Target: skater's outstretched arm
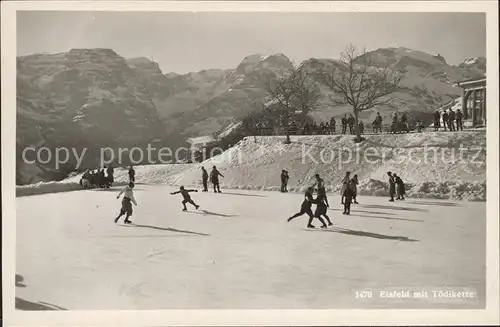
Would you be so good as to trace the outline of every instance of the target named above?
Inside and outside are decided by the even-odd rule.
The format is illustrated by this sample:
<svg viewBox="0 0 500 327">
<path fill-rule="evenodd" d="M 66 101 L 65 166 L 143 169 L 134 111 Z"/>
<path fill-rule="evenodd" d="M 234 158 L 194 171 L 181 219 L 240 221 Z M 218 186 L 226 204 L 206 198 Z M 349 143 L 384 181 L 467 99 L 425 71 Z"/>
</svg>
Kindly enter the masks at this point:
<svg viewBox="0 0 500 327">
<path fill-rule="evenodd" d="M 220 172 L 217 172 L 219 176 L 224 177 Z"/>
<path fill-rule="evenodd" d="M 175 191 L 177 192 L 172 192 L 169 194 L 174 195 L 181 193 L 179 192 L 181 191 Z"/>
<path fill-rule="evenodd" d="M 137 206 L 137 203 L 133 194 L 131 192 L 130 197 L 130 199 L 132 203 L 136 206 Z"/>
<path fill-rule="evenodd" d="M 188 190 L 185 191 L 189 192 L 197 192 L 199 191 L 195 189 L 192 189 Z"/>
<path fill-rule="evenodd" d="M 117 199 L 125 192 L 127 187 L 123 187 L 125 188 L 122 188 L 117 196 Z"/>
</svg>

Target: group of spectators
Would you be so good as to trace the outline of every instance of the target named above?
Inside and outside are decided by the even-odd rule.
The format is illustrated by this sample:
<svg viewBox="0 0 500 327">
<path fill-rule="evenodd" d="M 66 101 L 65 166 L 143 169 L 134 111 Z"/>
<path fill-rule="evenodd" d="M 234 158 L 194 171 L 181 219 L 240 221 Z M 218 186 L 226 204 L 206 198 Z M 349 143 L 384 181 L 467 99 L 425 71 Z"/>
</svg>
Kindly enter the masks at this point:
<svg viewBox="0 0 500 327">
<path fill-rule="evenodd" d="M 107 188 L 111 187 L 114 181 L 114 177 L 113 176 L 114 172 L 114 168 L 110 167 L 103 166 L 105 167 L 101 169 L 91 170 L 86 170 L 82 176 L 80 180 L 80 185 L 84 188 Z M 107 174 L 105 174 L 105 169 Z"/>
<path fill-rule="evenodd" d="M 434 114 L 434 130 L 438 132 L 441 127 L 441 119 L 442 119 L 444 131 L 454 131 L 463 130 L 463 115 L 460 109 L 455 112 L 451 108 L 447 111 L 444 109 L 442 115 L 438 109 Z"/>
<path fill-rule="evenodd" d="M 94 188 L 109 188 L 113 185 L 114 181 L 114 168 L 111 166 L 104 166 L 103 168 L 94 170 L 86 170 L 82 176 L 79 183 L 82 187 L 87 189 Z M 129 178 L 129 182 L 135 182 L 135 169 L 131 165 L 128 172 Z"/>
</svg>

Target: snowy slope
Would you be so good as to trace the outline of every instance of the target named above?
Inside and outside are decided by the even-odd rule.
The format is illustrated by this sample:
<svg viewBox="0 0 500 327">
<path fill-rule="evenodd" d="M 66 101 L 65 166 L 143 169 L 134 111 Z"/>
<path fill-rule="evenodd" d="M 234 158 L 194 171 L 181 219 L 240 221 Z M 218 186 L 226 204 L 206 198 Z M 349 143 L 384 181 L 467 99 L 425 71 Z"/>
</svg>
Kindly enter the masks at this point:
<svg viewBox="0 0 500 327">
<path fill-rule="evenodd" d="M 94 190 L 17 198 L 17 220 L 16 273 L 23 278 L 25 287 L 15 287 L 20 307 L 26 309 L 41 302 L 71 310 L 212 309 L 327 309 L 350 308 L 480 308 L 485 306 L 485 203 L 415 200 L 392 204 L 375 197 L 360 197 L 360 205 L 353 206 L 352 216 L 342 216 L 336 195 L 331 195 L 329 214 L 335 225 L 327 230 L 305 230 L 306 218 L 302 217 L 287 224 L 285 219 L 299 209 L 303 195 L 262 192 L 235 191 L 220 194 L 196 193 L 192 198 L 201 205 L 201 211 L 181 213 L 180 195 L 171 196 L 172 186 L 140 186 L 136 188 L 137 205 L 132 219 L 138 226 L 114 225 L 113 220 L 120 205 L 115 190 Z M 354 292 L 363 290 L 440 288 L 447 287 L 474 289 L 478 297 L 471 300 L 415 299 L 407 301 L 373 298 L 369 301 L 357 299 Z"/>
<path fill-rule="evenodd" d="M 210 170 L 213 165 L 217 166 L 224 176 L 220 181 L 224 188 L 259 190 L 279 190 L 281 169 L 288 169 L 290 176 L 289 191 L 301 191 L 314 182 L 314 174 L 318 173 L 325 179 L 327 190 L 336 192 L 340 191 L 340 182 L 347 170 L 358 175 L 360 181 L 359 191 L 362 194 L 387 196 L 387 171 L 395 172 L 406 182 L 408 195 L 413 197 L 434 198 L 443 198 L 486 201 L 486 136 L 484 132 L 476 132 L 407 134 L 395 135 L 372 135 L 356 149 L 351 136 L 308 136 L 292 137 L 292 144 L 287 145 L 283 144 L 284 137 L 258 137 L 256 143 L 253 137 L 247 138 L 223 153 L 200 164 L 172 165 L 153 165 L 136 167 L 136 182 L 147 184 L 157 184 L 201 186 L 201 165 Z M 115 179 L 119 182 L 126 182 L 128 178 L 126 169 L 116 171 Z M 78 183 L 80 175 L 65 179 L 62 183 Z M 43 182 L 38 187 L 38 193 L 47 193 Z M 462 146 L 463 156 L 459 157 Z"/>
</svg>

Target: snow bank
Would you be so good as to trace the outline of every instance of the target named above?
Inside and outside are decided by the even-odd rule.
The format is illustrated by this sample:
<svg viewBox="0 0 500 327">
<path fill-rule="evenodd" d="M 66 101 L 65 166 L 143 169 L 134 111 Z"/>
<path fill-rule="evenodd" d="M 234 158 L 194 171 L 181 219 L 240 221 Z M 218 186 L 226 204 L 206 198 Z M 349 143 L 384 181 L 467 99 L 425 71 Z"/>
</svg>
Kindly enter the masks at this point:
<svg viewBox="0 0 500 327">
<path fill-rule="evenodd" d="M 253 137 L 246 138 L 229 150 L 198 165 L 194 165 L 169 178 L 173 185 L 200 186 L 201 182 L 200 165 L 209 169 L 215 164 L 224 176 L 221 180 L 222 187 L 240 189 L 277 191 L 280 187 L 280 173 L 282 169 L 288 170 L 290 176 L 289 191 L 301 191 L 314 183 L 314 174 L 319 173 L 325 180 L 327 191 L 339 193 L 342 179 L 346 171 L 350 171 L 352 175 L 357 174 L 360 180 L 359 194 L 387 196 L 387 172 L 392 171 L 401 176 L 407 185 L 407 195 L 411 197 L 485 201 L 486 197 L 486 133 L 478 131 L 455 133 L 423 133 L 369 136 L 366 141 L 358 145 L 354 144 L 352 136 L 308 136 L 292 137 L 292 144 L 283 144 L 284 137 L 258 137 L 256 143 Z"/>
<path fill-rule="evenodd" d="M 49 193 L 53 193 L 73 191 L 82 189 L 79 183 L 47 182 L 39 182 L 39 183 L 20 186 L 16 186 L 16 197 L 28 196 L 33 195 Z"/>
<path fill-rule="evenodd" d="M 221 186 L 225 188 L 266 191 L 276 191 L 280 189 L 280 174 L 282 169 L 288 170 L 290 175 L 289 190 L 293 192 L 300 192 L 314 183 L 314 176 L 317 172 L 324 178 L 327 190 L 339 193 L 342 179 L 346 171 L 350 171 L 352 175 L 357 174 L 360 181 L 358 192 L 363 195 L 387 196 L 387 171 L 396 172 L 405 182 L 408 197 L 482 201 L 486 201 L 486 134 L 483 130 L 451 133 L 421 133 L 386 135 L 370 135 L 362 144 L 354 144 L 352 136 L 335 135 L 331 136 L 291 136 L 292 144 L 284 144 L 284 137 L 271 136 L 267 137 L 247 137 L 225 152 L 202 163 L 140 166 L 135 167 L 137 183 L 195 187 L 201 187 L 201 166 L 209 170 L 215 165 L 224 176 L 221 180 Z M 37 188 L 43 189 L 43 193 L 79 189 L 78 181 L 82 175 L 78 174 L 58 183 L 39 183 Z M 128 182 L 128 168 L 115 169 L 115 182 L 124 183 Z M 32 192 L 30 186 L 18 188 L 18 195 Z"/>
</svg>

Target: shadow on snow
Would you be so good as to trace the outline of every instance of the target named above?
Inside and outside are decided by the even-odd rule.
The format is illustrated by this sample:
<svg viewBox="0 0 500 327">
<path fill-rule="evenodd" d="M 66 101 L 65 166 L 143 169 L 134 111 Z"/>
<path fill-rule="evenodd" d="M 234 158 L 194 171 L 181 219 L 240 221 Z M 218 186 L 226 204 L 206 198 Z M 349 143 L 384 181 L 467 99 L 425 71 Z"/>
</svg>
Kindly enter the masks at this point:
<svg viewBox="0 0 500 327">
<path fill-rule="evenodd" d="M 22 299 L 15 296 L 15 308 L 19 310 L 32 311 L 47 311 L 68 310 L 66 309 L 49 303 L 43 302 L 33 302 Z M 27 286 L 23 283 L 25 278 L 21 275 L 17 274 L 15 276 L 16 287 L 20 287 L 23 288 Z"/>
<path fill-rule="evenodd" d="M 463 207 L 460 204 L 452 202 L 428 201 L 409 201 L 406 203 L 421 205 L 430 205 L 439 206 L 458 207 Z"/>
<path fill-rule="evenodd" d="M 268 197 L 264 195 L 254 194 L 237 193 L 231 192 L 223 192 L 219 194 L 232 195 L 242 196 L 257 197 Z"/>
<path fill-rule="evenodd" d="M 168 227 L 163 227 L 148 225 L 134 224 L 130 224 L 132 225 L 119 225 L 125 227 L 130 227 L 145 228 L 158 230 L 172 232 L 180 233 L 197 235 L 202 236 L 211 236 L 208 234 L 191 231 L 176 229 Z"/>
<path fill-rule="evenodd" d="M 365 205 L 360 205 L 361 207 L 368 208 L 373 208 L 384 209 L 395 210 L 410 211 L 423 212 L 427 212 L 430 210 L 424 209 L 414 208 L 408 207 L 404 207 L 388 205 L 373 205 L 363 204 Z"/>
<path fill-rule="evenodd" d="M 225 217 L 229 218 L 232 217 L 236 217 L 236 215 L 229 215 L 218 213 L 212 212 L 205 210 L 202 210 L 198 211 L 193 211 L 189 213 L 193 213 L 203 215 L 210 215 L 214 216 Z"/>
<path fill-rule="evenodd" d="M 354 230 L 339 228 L 336 228 L 332 229 L 305 229 L 308 231 L 316 231 L 327 232 L 338 233 L 357 236 L 367 237 L 379 239 L 394 240 L 398 241 L 411 242 L 418 242 L 418 240 L 402 236 L 393 236 L 375 233 L 362 231 Z"/>
</svg>

